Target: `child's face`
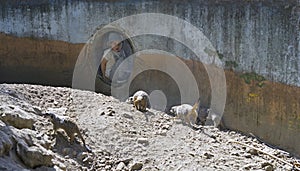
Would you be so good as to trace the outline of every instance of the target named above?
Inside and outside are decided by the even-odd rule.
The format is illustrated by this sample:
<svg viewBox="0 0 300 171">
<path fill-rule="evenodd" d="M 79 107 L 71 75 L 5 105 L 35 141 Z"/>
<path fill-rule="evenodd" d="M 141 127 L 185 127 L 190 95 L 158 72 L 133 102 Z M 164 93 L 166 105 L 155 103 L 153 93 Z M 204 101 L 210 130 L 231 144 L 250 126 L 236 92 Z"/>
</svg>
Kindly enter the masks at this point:
<svg viewBox="0 0 300 171">
<path fill-rule="evenodd" d="M 121 49 L 121 42 L 119 41 L 113 41 L 111 44 L 111 49 L 116 52 L 119 52 Z"/>
</svg>

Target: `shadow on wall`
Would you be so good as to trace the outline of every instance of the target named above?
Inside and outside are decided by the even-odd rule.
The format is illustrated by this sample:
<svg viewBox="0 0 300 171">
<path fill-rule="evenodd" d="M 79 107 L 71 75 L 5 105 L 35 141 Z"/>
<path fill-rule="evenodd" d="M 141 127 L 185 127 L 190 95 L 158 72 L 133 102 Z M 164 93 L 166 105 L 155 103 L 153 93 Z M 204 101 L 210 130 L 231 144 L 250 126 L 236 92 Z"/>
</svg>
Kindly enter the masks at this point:
<svg viewBox="0 0 300 171">
<path fill-rule="evenodd" d="M 57 86 L 72 86 L 72 76 L 75 64 L 77 58 L 79 53 L 83 46 L 83 44 L 74 44 L 60 41 L 46 40 L 42 40 L 30 38 L 22 38 L 6 35 L 0 32 L 0 83 L 20 83 L 37 84 Z"/>
<path fill-rule="evenodd" d="M 150 96 L 153 91 L 158 90 L 162 91 L 166 98 L 166 103 L 167 101 L 166 107 L 166 111 L 170 111 L 168 110 L 175 104 L 180 104 L 181 100 L 180 93 L 180 91 L 175 81 L 167 74 L 161 71 L 153 70 L 147 70 L 149 71 L 144 71 L 134 78 L 130 85 L 129 92 L 130 95 L 133 95 L 136 91 L 141 90 L 142 90 L 146 91 Z M 157 108 L 155 106 L 151 105 L 153 108 Z"/>
</svg>

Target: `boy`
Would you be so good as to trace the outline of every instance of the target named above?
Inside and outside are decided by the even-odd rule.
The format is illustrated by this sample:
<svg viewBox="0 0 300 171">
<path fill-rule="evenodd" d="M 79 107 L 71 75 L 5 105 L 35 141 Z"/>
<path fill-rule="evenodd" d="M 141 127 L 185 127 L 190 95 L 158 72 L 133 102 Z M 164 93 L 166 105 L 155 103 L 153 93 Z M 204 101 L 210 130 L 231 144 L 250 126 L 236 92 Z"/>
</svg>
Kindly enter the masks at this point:
<svg viewBox="0 0 300 171">
<path fill-rule="evenodd" d="M 105 50 L 104 53 L 101 63 L 101 69 L 103 76 L 104 80 L 105 79 L 111 80 L 115 69 L 114 65 L 115 65 L 117 61 L 121 59 L 121 51 L 122 47 L 121 40 L 122 40 L 121 36 L 115 33 L 110 33 L 109 38 L 109 42 L 110 48 Z"/>
</svg>

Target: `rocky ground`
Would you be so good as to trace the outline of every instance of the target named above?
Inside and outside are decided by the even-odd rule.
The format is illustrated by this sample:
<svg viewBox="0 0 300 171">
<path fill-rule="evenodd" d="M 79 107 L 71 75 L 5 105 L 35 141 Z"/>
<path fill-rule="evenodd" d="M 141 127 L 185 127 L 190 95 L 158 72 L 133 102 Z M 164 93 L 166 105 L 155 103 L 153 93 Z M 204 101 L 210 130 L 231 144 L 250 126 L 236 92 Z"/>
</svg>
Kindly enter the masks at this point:
<svg viewBox="0 0 300 171">
<path fill-rule="evenodd" d="M 199 130 L 194 130 L 184 125 L 179 121 L 174 121 L 171 116 L 159 111 L 151 110 L 144 113 L 137 111 L 130 105 L 113 98 L 92 92 L 75 90 L 68 88 L 60 88 L 32 85 L 0 84 L 0 170 L 120 170 L 269 170 L 292 170 L 292 164 L 300 161 L 286 152 L 269 146 L 252 137 L 246 136 L 233 131 L 221 131 L 210 126 L 204 126 Z M 67 117 L 77 123 L 88 145 L 92 149 L 92 153 L 87 152 L 79 138 L 75 143 L 71 144 L 64 132 L 60 130 L 57 134 L 53 134 L 53 126 L 49 120 L 41 115 L 46 111 L 50 111 L 59 115 Z"/>
</svg>

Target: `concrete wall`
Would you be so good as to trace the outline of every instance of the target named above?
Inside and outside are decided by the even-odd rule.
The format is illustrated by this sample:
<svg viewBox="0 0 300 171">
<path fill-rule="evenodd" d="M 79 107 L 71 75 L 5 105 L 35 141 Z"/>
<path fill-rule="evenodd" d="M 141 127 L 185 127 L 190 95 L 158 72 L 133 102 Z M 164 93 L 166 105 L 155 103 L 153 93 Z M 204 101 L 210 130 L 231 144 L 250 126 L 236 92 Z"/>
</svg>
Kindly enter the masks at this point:
<svg viewBox="0 0 300 171">
<path fill-rule="evenodd" d="M 21 82 L 54 85 L 62 85 L 71 86 L 72 73 L 76 60 L 82 47 L 99 26 L 107 24 L 113 21 L 126 16 L 146 12 L 155 12 L 173 15 L 186 20 L 200 29 L 218 51 L 220 59 L 224 64 L 226 69 L 227 97 L 224 119 L 229 128 L 239 130 L 247 133 L 252 132 L 268 142 L 281 147 L 295 154 L 300 155 L 300 112 L 300 32 L 299 34 L 300 12 L 299 1 L 269 0 L 232 1 L 228 0 L 212 1 L 189 1 L 185 2 L 177 1 L 139 1 L 135 0 L 123 1 L 65 1 L 45 0 L 39 1 L 29 0 L 25 1 L 19 0 L 6 1 L 0 0 L 0 82 Z M 193 53 L 188 49 L 176 41 L 161 37 L 153 36 L 142 36 L 134 38 L 138 50 L 150 48 L 156 48 L 168 51 L 184 58 L 185 63 L 190 67 L 196 78 L 199 85 L 199 91 L 202 96 L 202 105 L 209 106 L 210 98 L 210 87 L 202 64 L 193 60 Z M 166 84 L 158 78 L 168 78 L 164 75 L 159 75 L 155 73 L 149 73 L 148 82 L 156 80 L 157 84 Z M 138 80 L 143 78 L 137 76 Z M 177 91 L 175 86 L 173 91 Z M 136 85 L 132 85 L 137 89 Z M 152 87 L 144 87 L 148 89 Z"/>
<path fill-rule="evenodd" d="M 266 77 L 271 80 L 291 85 L 300 86 L 300 73 L 299 14 L 300 10 L 297 1 L 247 1 L 241 0 L 233 2 L 231 1 L 215 1 L 209 3 L 205 1 L 191 1 L 188 3 L 177 1 L 136 1 L 132 0 L 128 1 L 48 1 L 5 1 L 1 0 L 1 5 L 0 32 L 21 37 L 27 37 L 44 38 L 54 40 L 60 40 L 72 43 L 85 43 L 93 33 L 98 26 L 106 24 L 125 16 L 148 12 L 163 13 L 179 17 L 186 20 L 197 27 L 202 30 L 222 56 L 224 62 L 229 61 L 235 61 L 237 65 L 234 70 L 240 71 L 255 72 Z M 166 45 L 167 49 L 175 52 L 182 56 L 191 56 L 191 54 L 180 48 L 174 43 L 164 44 L 164 40 L 159 42 L 163 45 Z M 154 47 L 150 44 L 156 41 L 148 39 L 142 39 L 137 42 L 139 49 Z"/>
</svg>

